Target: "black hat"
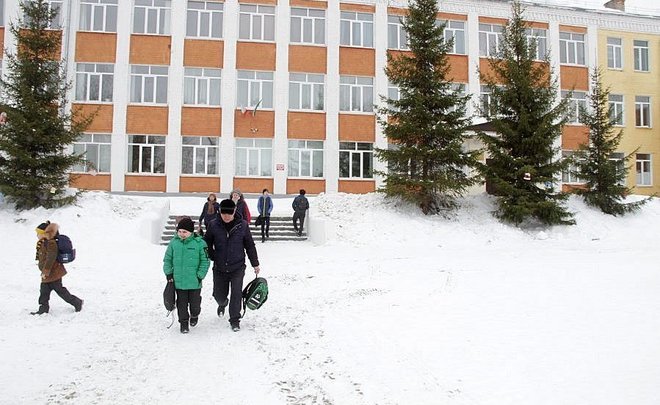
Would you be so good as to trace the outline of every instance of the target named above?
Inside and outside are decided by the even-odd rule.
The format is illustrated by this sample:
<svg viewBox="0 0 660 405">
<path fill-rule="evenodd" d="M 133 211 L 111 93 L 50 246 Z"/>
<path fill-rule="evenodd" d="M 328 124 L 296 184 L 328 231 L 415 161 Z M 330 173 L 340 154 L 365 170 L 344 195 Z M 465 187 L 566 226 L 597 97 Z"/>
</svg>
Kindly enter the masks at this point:
<svg viewBox="0 0 660 405">
<path fill-rule="evenodd" d="M 300 189 L 300 193 L 301 195 L 305 195 L 306 193 L 307 192 L 303 189 Z"/>
<path fill-rule="evenodd" d="M 188 231 L 192 233 L 193 231 L 194 233 L 194 224 L 191 218 L 187 217 L 183 217 L 178 223 L 177 226 L 177 230 L 183 229 Z"/>
<path fill-rule="evenodd" d="M 46 221 L 46 222 L 42 223 L 36 227 L 38 228 L 37 229 L 43 230 L 47 229 L 46 228 L 50 223 L 50 221 Z"/>
<path fill-rule="evenodd" d="M 223 214 L 233 214 L 235 210 L 236 206 L 236 205 L 233 200 L 229 199 L 225 199 L 220 202 L 220 213 Z"/>
</svg>

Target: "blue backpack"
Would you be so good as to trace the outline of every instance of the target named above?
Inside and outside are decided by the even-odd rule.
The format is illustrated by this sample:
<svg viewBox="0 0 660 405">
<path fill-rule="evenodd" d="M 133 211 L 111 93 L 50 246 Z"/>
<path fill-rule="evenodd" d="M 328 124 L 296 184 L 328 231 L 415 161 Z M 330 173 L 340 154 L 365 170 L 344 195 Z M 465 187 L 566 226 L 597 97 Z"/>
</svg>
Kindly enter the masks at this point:
<svg viewBox="0 0 660 405">
<path fill-rule="evenodd" d="M 73 246 L 71 241 L 69 237 L 65 235 L 59 234 L 56 238 L 57 248 L 58 246 L 58 252 L 57 261 L 61 263 L 69 263 L 75 260 L 76 254 L 76 250 Z"/>
</svg>

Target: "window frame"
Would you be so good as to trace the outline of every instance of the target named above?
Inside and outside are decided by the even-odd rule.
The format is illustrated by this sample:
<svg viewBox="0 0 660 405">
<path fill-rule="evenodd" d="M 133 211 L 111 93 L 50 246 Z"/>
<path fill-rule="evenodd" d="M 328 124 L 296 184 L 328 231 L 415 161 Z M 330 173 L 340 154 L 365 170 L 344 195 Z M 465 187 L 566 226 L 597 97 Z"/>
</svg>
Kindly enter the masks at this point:
<svg viewBox="0 0 660 405">
<path fill-rule="evenodd" d="M 273 177 L 273 147 L 271 138 L 235 138 L 234 155 L 235 160 L 234 169 L 234 175 L 237 177 Z M 239 155 L 245 150 L 245 170 L 241 172 L 239 167 L 241 160 Z M 252 163 L 251 159 L 256 159 L 257 170 L 259 174 L 254 174 L 250 172 Z M 265 158 L 267 161 L 263 162 Z"/>
<path fill-rule="evenodd" d="M 374 78 L 367 76 L 358 76 L 340 75 L 339 108 L 339 113 L 360 113 L 373 114 L 375 109 L 374 90 Z M 367 94 L 370 88 L 370 96 L 372 104 L 365 109 L 365 97 Z M 356 95 L 359 95 L 359 108 L 355 108 L 354 102 L 355 102 Z M 344 104 L 343 104 L 346 97 L 348 97 L 348 110 Z M 348 90 L 348 96 L 345 95 Z M 352 80 L 352 84 L 348 82 Z M 370 83 L 365 82 L 370 81 Z"/>
<path fill-rule="evenodd" d="M 436 20 L 436 23 L 445 24 L 445 27 L 443 31 L 443 40 L 448 41 L 447 34 L 449 32 L 451 32 L 451 36 L 454 40 L 452 47 L 448 52 L 450 54 L 463 55 L 467 55 L 467 39 L 465 25 L 466 21 L 458 20 Z M 455 40 L 457 37 L 461 38 L 460 45 L 461 43 L 461 49 L 457 49 L 457 44 L 460 42 Z M 459 24 L 463 27 L 454 26 Z M 457 33 L 461 33 L 461 34 L 457 36 Z"/>
<path fill-rule="evenodd" d="M 653 185 L 652 170 L 652 157 L 650 153 L 636 153 L 635 158 L 636 180 L 636 186 L 648 187 Z"/>
<path fill-rule="evenodd" d="M 250 4 L 240 3 L 239 8 L 238 41 L 265 42 L 271 43 L 275 41 L 276 11 L 276 7 L 271 5 L 266 5 Z M 249 25 L 247 29 L 248 36 L 244 35 L 246 21 Z M 267 20 L 272 19 L 271 27 L 267 27 Z M 259 26 L 258 35 L 254 28 Z"/>
<path fill-rule="evenodd" d="M 76 64 L 74 98 L 75 102 L 94 103 L 112 103 L 114 96 L 114 64 L 108 63 L 96 63 L 80 62 Z M 98 77 L 98 99 L 93 99 L 90 97 L 91 93 L 92 78 Z M 103 90 L 109 88 L 110 92 L 110 98 L 105 100 Z M 84 83 L 84 98 L 79 98 L 82 83 Z M 93 68 L 93 71 L 82 70 L 80 69 Z M 105 67 L 110 71 L 102 71 Z"/>
<path fill-rule="evenodd" d="M 182 136 L 181 153 L 181 175 L 192 176 L 218 176 L 220 171 L 221 158 L 220 145 L 220 136 Z M 187 159 L 186 149 L 191 149 L 192 153 L 191 171 L 187 172 L 186 157 Z M 200 153 L 203 154 L 203 171 L 199 170 L 198 159 Z M 199 143 L 185 143 L 194 139 Z M 212 151 L 215 153 L 215 156 L 210 156 Z M 204 144 L 205 139 L 210 143 Z M 211 170 L 214 166 L 215 170 Z"/>
<path fill-rule="evenodd" d="M 650 54 L 649 41 L 645 40 L 633 40 L 633 50 L 634 68 L 635 72 L 650 72 Z M 645 45 L 641 45 L 642 42 Z"/>
<path fill-rule="evenodd" d="M 131 30 L 131 34 L 148 35 L 162 35 L 166 36 L 171 34 L 171 0 L 134 0 L 133 11 L 133 18 Z M 144 8 L 142 26 L 138 27 L 139 12 Z M 151 26 L 154 17 L 156 18 L 155 23 L 155 31 L 151 33 Z"/>
<path fill-rule="evenodd" d="M 74 165 L 71 169 L 71 173 L 103 174 L 107 174 L 111 173 L 111 149 L 112 141 L 110 133 L 82 133 L 80 138 L 76 141 L 72 143 L 74 154 L 84 153 L 84 163 Z M 90 151 L 88 148 L 92 145 L 96 145 L 95 156 L 92 160 L 88 155 Z M 102 160 L 101 155 L 108 156 Z M 89 163 L 90 160 L 93 162 Z"/>
<path fill-rule="evenodd" d="M 314 46 L 322 46 L 327 44 L 327 37 L 326 10 L 306 7 L 291 7 L 290 19 L 289 38 L 291 44 L 298 44 Z M 311 40 L 307 41 L 305 39 L 305 29 L 308 21 L 310 25 Z M 322 24 L 322 34 L 317 31 L 317 24 Z M 299 33 L 300 40 L 294 40 L 294 34 L 298 35 Z M 299 28 L 299 32 L 294 33 L 294 29 Z M 297 20 L 300 20 L 299 27 L 297 25 Z M 318 36 L 323 35 L 319 42 Z M 323 15 L 310 15 L 318 13 Z M 294 10 L 300 14 L 294 14 Z M 302 15 L 303 10 L 305 12 L 305 16 Z"/>
<path fill-rule="evenodd" d="M 274 78 L 274 72 L 270 71 L 237 70 L 237 84 L 236 89 L 237 93 L 237 108 L 252 108 L 257 107 L 265 109 L 273 109 L 275 87 Z M 270 83 L 270 93 L 269 98 L 264 98 L 264 85 Z M 245 98 L 241 95 L 243 82 L 247 83 Z M 258 92 L 258 99 L 253 98 L 255 92 Z M 254 88 L 258 85 L 258 89 Z M 246 77 L 249 75 L 253 77 Z"/>
<path fill-rule="evenodd" d="M 652 120 L 651 97 L 649 96 L 635 96 L 635 128 L 652 128 Z M 647 100 L 639 100 L 644 97 Z"/>
<path fill-rule="evenodd" d="M 288 163 L 287 176 L 290 178 L 324 178 L 324 140 L 297 140 L 289 139 L 287 147 L 287 157 Z M 303 167 L 303 162 L 307 162 L 307 167 Z M 307 160 L 303 159 L 306 153 L 308 156 Z M 320 173 L 314 171 L 320 169 Z M 296 163 L 292 163 L 295 159 Z M 292 173 L 295 169 L 296 173 Z M 320 164 L 318 161 L 320 158 Z"/>
<path fill-rule="evenodd" d="M 141 104 L 164 105 L 168 105 L 169 79 L 169 65 L 136 65 L 130 65 L 129 94 L 129 104 Z M 145 101 L 145 94 L 147 82 L 144 78 L 153 78 L 153 101 Z M 134 100 L 135 81 L 139 75 L 141 86 L 140 92 L 140 100 Z M 162 86 L 162 78 L 165 78 L 165 101 L 159 101 L 159 86 Z M 135 72 L 134 69 L 143 69 L 148 67 L 149 73 Z M 166 72 L 165 74 L 159 73 L 154 73 L 154 70 L 164 69 Z"/>
<path fill-rule="evenodd" d="M 585 66 L 587 58 L 586 37 L 586 33 L 564 32 L 560 32 L 560 64 L 565 65 Z"/>
<path fill-rule="evenodd" d="M 347 47 L 367 48 L 372 49 L 375 47 L 374 34 L 374 13 L 367 13 L 351 11 L 340 11 L 340 46 Z"/>
<path fill-rule="evenodd" d="M 222 69 L 216 68 L 194 67 L 184 67 L 183 94 L 183 106 L 199 106 L 220 107 L 222 104 Z M 195 102 L 189 102 L 188 93 L 189 87 L 192 83 Z M 206 102 L 200 100 L 204 94 L 206 98 Z M 215 93 L 218 97 L 212 97 Z"/>
<path fill-rule="evenodd" d="M 339 141 L 339 179 L 373 179 L 374 173 L 373 159 L 374 157 L 373 143 L 368 142 L 346 141 Z M 355 175 L 354 170 L 355 156 L 357 156 L 359 160 L 359 175 Z M 343 176 L 342 164 L 348 163 L 348 176 Z M 364 171 L 366 162 L 370 165 L 369 170 L 370 172 L 366 177 Z M 348 156 L 348 161 L 343 157 Z M 353 147 L 348 147 L 350 143 Z M 366 155 L 367 160 L 364 159 Z"/>
<path fill-rule="evenodd" d="M 127 167 L 126 165 L 127 174 L 144 175 L 160 175 L 165 174 L 166 161 L 165 157 L 166 143 L 166 135 L 151 135 L 129 134 L 127 136 Z M 144 170 L 143 165 L 146 157 L 144 153 L 149 150 L 149 157 L 150 171 Z M 133 156 L 136 147 L 138 151 L 137 170 L 132 170 L 132 164 L 136 163 Z M 137 137 L 144 137 L 144 142 L 138 142 Z M 160 157 L 162 158 L 162 162 L 156 160 Z"/>
<path fill-rule="evenodd" d="M 569 111 L 567 111 L 567 118 L 566 125 L 583 125 L 582 121 L 581 121 L 583 109 L 587 109 L 587 93 L 582 91 L 573 91 L 561 90 L 562 99 L 568 99 L 569 107 Z"/>
<path fill-rule="evenodd" d="M 623 42 L 622 38 L 618 37 L 607 37 L 607 65 L 608 69 L 617 70 L 623 70 Z M 617 41 L 619 43 L 610 43 Z"/>
<path fill-rule="evenodd" d="M 79 31 L 90 32 L 98 32 L 117 33 L 118 12 L 118 0 L 80 0 L 80 6 L 79 10 L 80 14 L 78 28 Z M 89 14 L 89 27 L 83 26 L 87 20 L 82 16 Z M 96 27 L 99 22 L 102 26 L 100 28 Z M 109 12 L 109 10 L 114 10 L 114 12 Z M 114 21 L 111 20 L 114 16 Z M 100 12 L 101 17 L 98 16 Z M 90 9 L 87 11 L 84 9 Z"/>
<path fill-rule="evenodd" d="M 534 27 L 530 27 L 525 29 L 527 42 L 529 45 L 531 41 L 536 41 L 536 54 L 534 58 L 537 61 L 544 61 L 546 57 L 548 51 L 547 42 L 547 29 Z"/>
<path fill-rule="evenodd" d="M 495 24 L 479 23 L 479 57 L 497 57 L 502 39 L 504 27 L 503 25 Z"/>
<path fill-rule="evenodd" d="M 625 126 L 625 96 L 618 94 L 609 94 L 608 101 L 609 111 L 610 115 L 610 119 L 613 125 L 619 127 Z M 620 97 L 620 100 L 613 100 L 612 97 Z"/>
<path fill-rule="evenodd" d="M 321 74 L 305 73 L 301 73 L 289 72 L 289 100 L 288 109 L 292 111 L 312 111 L 321 112 L 325 111 L 325 75 Z M 306 90 L 309 95 L 309 108 L 304 108 L 304 102 Z M 318 108 L 318 95 L 317 91 L 320 87 L 321 92 L 320 99 L 320 108 Z M 310 80 L 319 77 L 320 81 Z M 292 104 L 297 100 L 296 107 Z M 297 90 L 293 87 L 297 86 Z"/>
<path fill-rule="evenodd" d="M 405 16 L 398 15 L 394 14 L 388 14 L 387 34 L 388 42 L 388 49 L 401 50 L 410 50 L 408 43 L 408 36 L 404 28 L 402 23 L 405 19 Z M 394 45 L 393 41 L 397 42 Z M 396 39 L 392 36 L 395 35 Z"/>
<path fill-rule="evenodd" d="M 224 3 L 216 0 L 188 0 L 186 8 L 186 23 L 185 38 L 191 38 L 218 40 L 224 38 Z M 190 31 L 192 28 L 190 24 L 193 12 L 195 23 L 195 33 L 191 35 Z M 207 34 L 203 35 L 202 32 L 204 23 L 208 25 L 207 30 Z M 198 4 L 203 5 L 203 8 L 191 8 L 191 4 Z"/>
</svg>

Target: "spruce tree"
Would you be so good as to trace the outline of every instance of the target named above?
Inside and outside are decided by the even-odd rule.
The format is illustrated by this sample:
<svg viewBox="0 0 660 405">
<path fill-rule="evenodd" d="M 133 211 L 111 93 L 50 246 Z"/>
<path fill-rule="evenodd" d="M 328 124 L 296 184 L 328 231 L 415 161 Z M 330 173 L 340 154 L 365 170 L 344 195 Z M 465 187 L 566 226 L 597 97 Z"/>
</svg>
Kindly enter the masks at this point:
<svg viewBox="0 0 660 405">
<path fill-rule="evenodd" d="M 376 150 L 376 156 L 387 163 L 389 171 L 378 173 L 384 176 L 384 185 L 380 190 L 390 197 L 398 197 L 418 205 L 425 214 L 437 213 L 442 208 L 452 208 L 456 206 L 456 199 L 478 180 L 466 174 L 465 169 L 476 166 L 477 151 L 467 152 L 463 150 L 466 131 L 471 122 L 465 115 L 468 96 L 461 95 L 458 89 L 453 88 L 449 78 L 450 66 L 447 54 L 453 44 L 443 40 L 443 27 L 436 24 L 437 0 L 418 0 L 410 2 L 407 17 L 401 22 L 407 35 L 410 52 L 393 57 L 388 54 L 388 65 L 385 71 L 390 82 L 398 87 L 400 96 L 398 100 L 383 98 L 384 106 L 378 108 L 379 121 L 388 140 L 395 147 Z"/>
<path fill-rule="evenodd" d="M 523 9 L 518 1 L 512 3 L 512 16 L 504 28 L 498 51 L 488 61 L 490 72 L 479 71 L 481 82 L 486 84 L 491 93 L 490 108 L 486 115 L 490 115 L 495 134 L 479 133 L 488 153 L 488 164 L 481 167 L 484 177 L 494 187 L 497 198 L 497 208 L 495 215 L 502 220 L 516 225 L 536 221 L 546 225 L 559 224 L 573 224 L 572 214 L 563 206 L 567 195 L 554 190 L 562 169 L 569 163 L 561 159 L 560 148 L 554 143 L 559 139 L 566 117 L 567 105 L 565 99 L 557 103 L 557 80 L 552 75 L 548 54 L 540 61 L 536 60 L 536 41 L 528 41 L 526 30 L 528 26 L 523 19 Z"/>
<path fill-rule="evenodd" d="M 17 40 L 16 53 L 6 52 L 7 79 L 0 81 L 7 117 L 6 123 L 0 126 L 0 169 L 4 173 L 0 180 L 0 191 L 19 209 L 28 209 L 41 206 L 49 208 L 65 205 L 74 202 L 78 194 L 67 193 L 66 188 L 69 181 L 68 171 L 75 164 L 82 162 L 82 156 L 68 153 L 67 148 L 73 141 L 77 140 L 92 118 L 73 117 L 65 111 L 67 107 L 66 93 L 69 87 L 62 62 L 58 60 L 61 44 L 61 32 L 48 30 L 49 24 L 57 12 L 50 10 L 46 0 L 20 1 L 23 18 L 16 23 L 10 24 L 10 31 Z"/>
<path fill-rule="evenodd" d="M 602 72 L 598 68 L 593 70 L 591 77 L 592 87 L 589 97 L 590 110 L 582 109 L 581 114 L 581 122 L 589 128 L 589 145 L 582 145 L 575 155 L 576 176 L 585 182 L 584 188 L 578 188 L 574 191 L 583 197 L 587 204 L 598 208 L 603 212 L 615 216 L 633 212 L 639 209 L 649 199 L 628 203 L 622 202 L 632 189 L 625 186 L 628 171 L 630 167 L 628 164 L 636 151 L 631 152 L 620 160 L 613 159 L 613 155 L 617 150 L 623 134 L 623 130 L 615 131 L 609 104 L 609 88 L 604 87 L 602 83 Z"/>
</svg>

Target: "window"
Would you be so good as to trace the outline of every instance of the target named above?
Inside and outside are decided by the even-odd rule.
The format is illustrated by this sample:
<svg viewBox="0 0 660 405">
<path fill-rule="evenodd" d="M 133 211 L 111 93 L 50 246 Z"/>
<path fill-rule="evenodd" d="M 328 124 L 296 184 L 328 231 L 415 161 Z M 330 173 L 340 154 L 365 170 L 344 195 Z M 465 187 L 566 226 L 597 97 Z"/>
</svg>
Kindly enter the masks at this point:
<svg viewBox="0 0 660 405">
<path fill-rule="evenodd" d="M 340 76 L 340 111 L 365 112 L 373 112 L 373 77 L 368 77 Z"/>
<path fill-rule="evenodd" d="M 568 167 L 562 170 L 562 182 L 566 184 L 582 184 L 585 182 L 579 178 L 578 173 L 578 169 L 577 162 L 571 161 Z M 573 158 L 574 152 L 570 151 L 563 151 L 562 155 L 564 159 L 568 159 Z"/>
<path fill-rule="evenodd" d="M 202 105 L 221 106 L 221 70 L 208 68 L 190 68 L 186 67 L 184 70 L 184 104 L 193 105 Z"/>
<path fill-rule="evenodd" d="M 651 110 L 650 97 L 646 96 L 635 96 L 635 101 L 636 127 L 651 127 Z"/>
<path fill-rule="evenodd" d="M 289 109 L 294 110 L 305 110 L 324 111 L 324 76 L 316 74 L 290 73 L 289 90 Z"/>
<path fill-rule="evenodd" d="M 577 91 L 572 92 L 572 97 L 570 91 L 562 91 L 562 98 L 568 99 L 567 124 L 580 124 L 582 118 L 583 112 L 587 107 L 587 102 L 586 93 Z"/>
<path fill-rule="evenodd" d="M 0 0 L 0 26 L 4 26 L 5 25 L 4 16 L 4 10 L 5 2 L 4 0 Z"/>
<path fill-rule="evenodd" d="M 288 177 L 323 177 L 323 141 L 299 140 L 288 140 Z"/>
<path fill-rule="evenodd" d="M 608 159 L 609 162 L 613 162 L 615 166 L 615 172 L 618 177 L 626 170 L 625 163 L 625 158 L 624 153 L 620 152 L 613 152 Z M 621 185 L 625 185 L 625 177 L 619 180 L 617 184 Z"/>
<path fill-rule="evenodd" d="M 348 142 L 340 142 L 339 149 L 339 178 L 373 178 L 373 145 L 370 143 Z"/>
<path fill-rule="evenodd" d="M 649 72 L 649 48 L 648 41 L 634 40 L 633 44 L 634 48 L 634 69 L 637 71 Z"/>
<path fill-rule="evenodd" d="M 497 56 L 499 49 L 499 44 L 502 40 L 503 27 L 501 25 L 485 24 L 479 24 L 479 55 L 484 56 L 493 57 Z"/>
<path fill-rule="evenodd" d="M 224 3 L 213 1 L 195 1 L 189 0 L 187 8 L 186 37 L 211 38 L 218 39 L 223 37 L 223 15 Z"/>
<path fill-rule="evenodd" d="M 607 37 L 607 64 L 608 68 L 613 69 L 622 69 L 622 38 Z"/>
<path fill-rule="evenodd" d="M 76 101 L 87 101 L 113 102 L 113 88 L 114 64 L 106 64 L 76 63 L 76 86 L 75 97 Z"/>
<path fill-rule="evenodd" d="M 58 30 L 62 28 L 62 10 L 63 0 L 45 0 L 48 6 L 48 10 L 54 13 L 52 19 L 49 23 L 47 27 L 49 29 Z M 26 26 L 30 24 L 30 18 L 24 12 L 23 17 L 23 22 Z M 2 5 L 4 10 L 4 1 Z"/>
<path fill-rule="evenodd" d="M 619 126 L 624 126 L 624 102 L 623 95 L 609 94 L 609 105 L 610 119 L 613 124 Z"/>
<path fill-rule="evenodd" d="M 239 39 L 243 40 L 274 41 L 275 25 L 275 6 L 270 6 L 254 5 L 240 4 L 239 29 Z"/>
<path fill-rule="evenodd" d="M 165 144 L 166 136 L 142 135 L 128 135 L 128 173 L 165 173 Z"/>
<path fill-rule="evenodd" d="M 79 30 L 84 31 L 109 32 L 117 32 L 118 0 L 81 0 L 80 9 L 80 13 Z"/>
<path fill-rule="evenodd" d="M 451 48 L 448 53 L 466 55 L 465 27 L 465 21 L 444 21 L 445 26 L 443 34 L 444 40 L 447 41 L 453 40 L 453 44 Z"/>
<path fill-rule="evenodd" d="M 391 49 L 409 50 L 408 41 L 408 37 L 406 32 L 402 24 L 404 17 L 396 15 L 388 15 L 388 48 Z"/>
<path fill-rule="evenodd" d="M 235 176 L 272 176 L 272 139 L 255 139 L 237 138 L 235 152 Z"/>
<path fill-rule="evenodd" d="M 399 87 L 395 85 L 388 81 L 388 99 L 393 100 L 399 100 L 400 98 L 400 91 Z"/>
<path fill-rule="evenodd" d="M 237 73 L 238 82 L 237 91 L 238 92 L 237 99 L 238 106 L 243 107 L 257 107 L 258 105 L 263 108 L 273 109 L 273 72 L 262 72 L 238 70 Z"/>
<path fill-rule="evenodd" d="M 585 35 L 583 34 L 567 32 L 560 32 L 560 63 L 566 64 L 585 65 Z"/>
<path fill-rule="evenodd" d="M 451 83 L 451 91 L 457 94 L 457 96 L 461 97 L 465 97 L 466 95 L 466 91 L 467 85 L 463 83 Z M 448 109 L 448 111 L 455 111 L 458 109 L 458 105 L 455 104 Z"/>
<path fill-rule="evenodd" d="M 547 33 L 545 29 L 535 28 L 527 28 L 525 31 L 528 44 L 535 43 L 536 54 L 534 57 L 535 60 L 545 60 L 547 53 Z"/>
<path fill-rule="evenodd" d="M 325 10 L 317 9 L 295 8 L 291 8 L 290 39 L 291 43 L 311 44 L 321 45 L 325 44 Z"/>
<path fill-rule="evenodd" d="M 495 101 L 492 96 L 492 90 L 490 86 L 486 85 L 481 85 L 480 92 L 480 97 L 479 110 L 481 117 L 489 117 L 497 115 L 497 110 L 496 106 Z"/>
<path fill-rule="evenodd" d="M 342 11 L 340 19 L 340 45 L 345 46 L 365 47 L 369 48 L 373 48 L 373 14 Z"/>
<path fill-rule="evenodd" d="M 133 19 L 133 34 L 147 34 L 170 35 L 171 5 L 171 0 L 135 0 L 134 14 Z"/>
<path fill-rule="evenodd" d="M 182 136 L 182 174 L 207 175 L 217 175 L 219 164 L 219 137 L 193 136 Z"/>
<path fill-rule="evenodd" d="M 641 186 L 648 186 L 652 185 L 651 172 L 651 154 L 642 154 L 638 153 L 636 156 L 636 185 Z"/>
<path fill-rule="evenodd" d="M 84 162 L 71 167 L 73 172 L 88 172 L 93 174 L 98 173 L 110 173 L 111 141 L 111 134 L 82 134 L 78 141 L 73 143 L 73 150 L 74 154 L 79 154 L 84 153 Z"/>
<path fill-rule="evenodd" d="M 148 103 L 167 104 L 168 79 L 168 66 L 157 66 L 131 65 L 130 89 L 130 102 L 135 103 Z"/>
</svg>

